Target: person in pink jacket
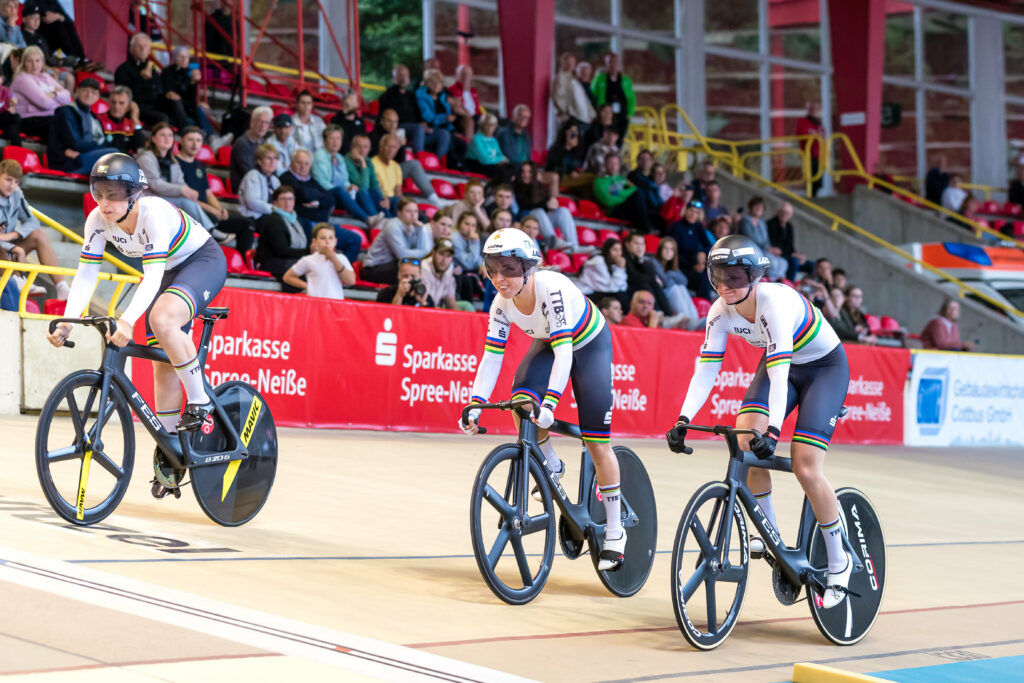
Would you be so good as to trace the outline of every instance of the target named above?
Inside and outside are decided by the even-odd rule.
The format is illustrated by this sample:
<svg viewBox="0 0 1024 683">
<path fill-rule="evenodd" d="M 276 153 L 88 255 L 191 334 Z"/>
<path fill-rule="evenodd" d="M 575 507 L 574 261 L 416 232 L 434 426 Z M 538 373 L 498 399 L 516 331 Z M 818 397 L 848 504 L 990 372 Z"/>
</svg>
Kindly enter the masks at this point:
<svg viewBox="0 0 1024 683">
<path fill-rule="evenodd" d="M 21 117 L 23 134 L 47 139 L 49 127 L 56 108 L 72 102 L 71 93 L 64 88 L 50 75 L 44 71 L 44 57 L 42 52 L 37 46 L 30 46 L 23 51 L 21 64 L 11 84 L 11 93 L 17 97 L 16 110 Z"/>
</svg>

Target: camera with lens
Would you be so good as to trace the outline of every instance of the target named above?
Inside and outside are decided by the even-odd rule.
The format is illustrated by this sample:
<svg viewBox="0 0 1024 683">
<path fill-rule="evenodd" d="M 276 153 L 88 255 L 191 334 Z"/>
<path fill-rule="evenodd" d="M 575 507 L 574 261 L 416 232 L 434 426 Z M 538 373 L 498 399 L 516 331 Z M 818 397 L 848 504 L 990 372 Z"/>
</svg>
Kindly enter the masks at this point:
<svg viewBox="0 0 1024 683">
<path fill-rule="evenodd" d="M 410 281 L 410 290 L 417 296 L 423 296 L 426 292 L 426 287 L 420 279 L 415 279 L 415 278 Z"/>
</svg>

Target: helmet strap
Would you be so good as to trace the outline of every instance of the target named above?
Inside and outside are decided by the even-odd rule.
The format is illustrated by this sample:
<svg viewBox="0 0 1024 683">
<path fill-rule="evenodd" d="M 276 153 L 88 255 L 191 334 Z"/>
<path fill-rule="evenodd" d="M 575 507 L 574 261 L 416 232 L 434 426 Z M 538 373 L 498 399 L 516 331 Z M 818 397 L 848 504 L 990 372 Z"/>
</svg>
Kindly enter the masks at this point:
<svg viewBox="0 0 1024 683">
<path fill-rule="evenodd" d="M 523 284 L 520 289 L 513 297 L 520 295 L 525 288 L 527 284 L 529 279 L 530 269 L 528 269 L 527 265 L 524 259 L 520 259 L 520 260 L 524 267 Z"/>
<path fill-rule="evenodd" d="M 116 220 L 117 223 L 120 224 L 129 216 L 133 209 L 138 196 L 139 195 L 134 195 L 129 201 L 128 208 L 125 213 L 121 218 Z"/>
</svg>

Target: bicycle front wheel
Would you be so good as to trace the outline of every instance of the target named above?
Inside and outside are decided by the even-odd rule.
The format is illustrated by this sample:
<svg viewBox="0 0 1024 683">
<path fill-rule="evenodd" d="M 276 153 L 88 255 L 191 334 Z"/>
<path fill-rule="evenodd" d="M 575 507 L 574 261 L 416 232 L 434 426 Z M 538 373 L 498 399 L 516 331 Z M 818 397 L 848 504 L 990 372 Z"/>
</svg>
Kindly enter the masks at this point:
<svg viewBox="0 0 1024 683">
<path fill-rule="evenodd" d="M 697 649 L 710 650 L 724 642 L 737 622 L 744 596 L 749 566 L 749 554 L 744 518 L 738 502 L 734 502 L 732 511 L 727 510 L 730 488 L 723 482 L 709 482 L 695 493 L 685 509 L 678 527 L 673 547 L 671 578 L 673 605 L 678 627 L 688 642 Z"/>
<path fill-rule="evenodd" d="M 238 526 L 251 520 L 262 508 L 268 498 L 275 478 L 278 452 L 276 427 L 267 402 L 253 387 L 244 382 L 233 381 L 219 385 L 213 389 L 213 393 L 235 430 L 240 436 L 248 454 L 244 459 L 218 464 L 190 468 L 194 492 L 201 508 L 210 519 L 223 526 Z M 216 415 L 212 413 L 205 426 L 192 434 L 192 449 L 198 453 L 207 454 L 228 451 L 232 446 L 229 431 Z"/>
<path fill-rule="evenodd" d="M 35 455 L 38 478 L 46 499 L 58 515 L 72 524 L 89 525 L 101 521 L 114 511 L 122 499 L 130 483 L 134 461 L 134 431 L 130 407 L 118 387 L 111 383 L 104 405 L 100 405 L 102 375 L 99 371 L 83 370 L 71 374 L 58 383 L 43 406 L 37 427 Z"/>
</svg>

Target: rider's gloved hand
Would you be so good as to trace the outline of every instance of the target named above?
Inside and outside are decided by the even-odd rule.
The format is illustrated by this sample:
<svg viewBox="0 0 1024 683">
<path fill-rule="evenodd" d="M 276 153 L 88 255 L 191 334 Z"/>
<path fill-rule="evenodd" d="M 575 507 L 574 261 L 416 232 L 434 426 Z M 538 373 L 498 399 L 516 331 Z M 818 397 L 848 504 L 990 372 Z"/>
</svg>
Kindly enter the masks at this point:
<svg viewBox="0 0 1024 683">
<path fill-rule="evenodd" d="M 677 453 L 686 453 L 685 438 L 687 430 L 686 426 L 689 422 L 688 418 L 681 415 L 676 423 L 666 434 L 666 440 L 671 451 Z"/>
<path fill-rule="evenodd" d="M 461 416 L 458 423 L 460 428 L 465 434 L 472 435 L 476 433 L 481 411 L 480 409 L 473 409 L 468 412 L 468 416 L 469 424 L 463 422 Z"/>
<path fill-rule="evenodd" d="M 750 449 L 758 459 L 765 459 L 770 458 L 774 454 L 780 434 L 779 430 L 774 427 L 770 426 L 766 432 L 762 435 L 753 437 L 750 442 Z"/>
<path fill-rule="evenodd" d="M 545 429 L 550 428 L 554 421 L 553 408 L 550 404 L 544 403 L 540 408 L 537 416 L 534 421 L 540 428 Z"/>
</svg>

